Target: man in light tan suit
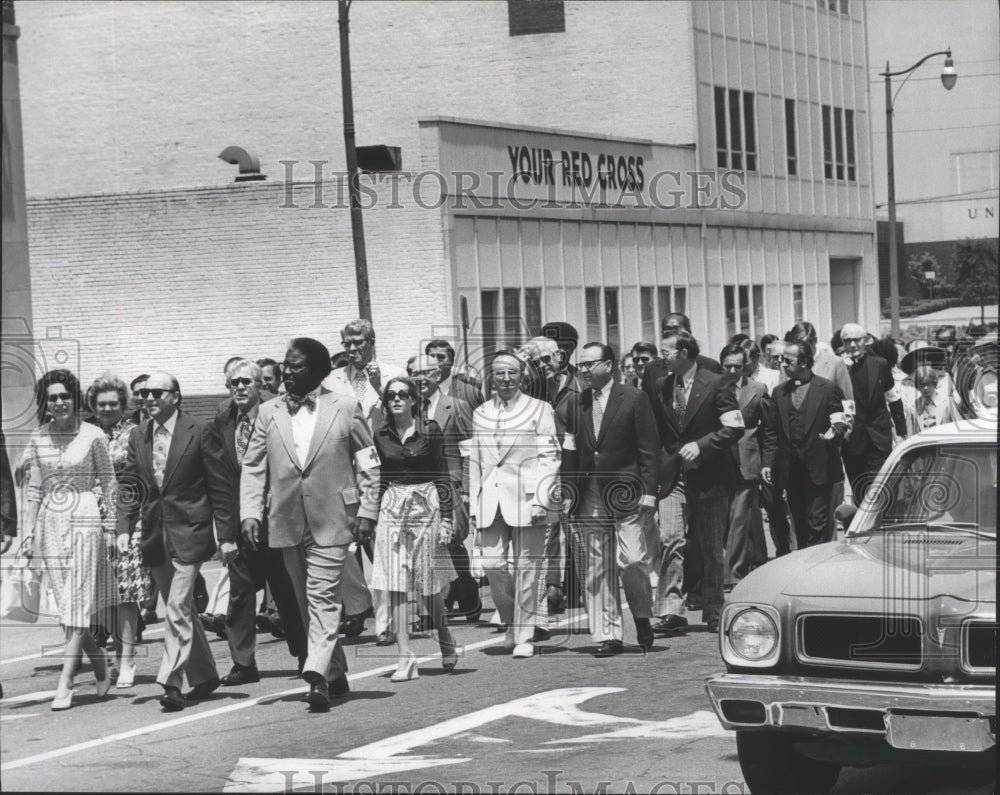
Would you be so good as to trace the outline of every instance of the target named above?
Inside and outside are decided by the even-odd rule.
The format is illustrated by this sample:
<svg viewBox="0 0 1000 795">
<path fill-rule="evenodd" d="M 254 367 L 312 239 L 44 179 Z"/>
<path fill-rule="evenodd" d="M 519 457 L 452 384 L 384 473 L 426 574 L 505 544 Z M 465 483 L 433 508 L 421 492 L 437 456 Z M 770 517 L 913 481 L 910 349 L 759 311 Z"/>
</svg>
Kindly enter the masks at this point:
<svg viewBox="0 0 1000 795">
<path fill-rule="evenodd" d="M 303 617 L 308 623 L 308 655 L 301 674 L 311 686 L 307 699 L 313 711 L 328 711 L 331 696 L 347 693 L 347 661 L 337 637 L 342 609 L 341 578 L 351 540 L 361 543 L 371 538 L 378 513 L 379 464 L 369 427 L 356 400 L 329 392 L 320 385 L 330 371 L 329 352 L 320 342 L 307 338 L 295 338 L 289 345 L 283 368 L 286 396 L 260 405 L 258 417 L 243 460 L 241 480 L 242 531 L 253 548 L 258 543 L 266 491 L 271 495 L 268 513 L 270 547 L 282 548 Z"/>
<path fill-rule="evenodd" d="M 509 626 L 505 646 L 513 651 L 515 657 L 531 657 L 535 651 L 531 643 L 539 611 L 539 586 L 545 562 L 544 547 L 547 528 L 557 514 L 560 452 L 552 406 L 520 392 L 524 363 L 511 351 L 497 352 L 490 367 L 494 395 L 475 410 L 473 437 L 462 446 L 469 451 L 470 527 L 482 528 L 483 564 L 501 620 Z M 507 551 L 513 543 L 512 572 L 508 570 Z"/>
</svg>

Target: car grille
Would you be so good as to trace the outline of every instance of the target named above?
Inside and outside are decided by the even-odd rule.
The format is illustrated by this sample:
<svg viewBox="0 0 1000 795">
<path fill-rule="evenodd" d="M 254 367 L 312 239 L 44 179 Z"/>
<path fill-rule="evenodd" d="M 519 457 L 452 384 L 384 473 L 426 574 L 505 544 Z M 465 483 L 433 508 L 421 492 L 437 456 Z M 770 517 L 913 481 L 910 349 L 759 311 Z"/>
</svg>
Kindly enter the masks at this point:
<svg viewBox="0 0 1000 795">
<path fill-rule="evenodd" d="M 922 643 L 923 629 L 920 619 L 910 616 L 874 615 L 805 615 L 798 620 L 797 649 L 800 660 L 805 663 L 871 668 L 919 669 L 922 662 Z"/>
<path fill-rule="evenodd" d="M 996 627 L 993 623 L 981 622 L 972 622 L 967 624 L 964 636 L 965 645 L 964 654 L 967 667 L 971 670 L 995 671 L 997 663 L 996 634 Z"/>
</svg>

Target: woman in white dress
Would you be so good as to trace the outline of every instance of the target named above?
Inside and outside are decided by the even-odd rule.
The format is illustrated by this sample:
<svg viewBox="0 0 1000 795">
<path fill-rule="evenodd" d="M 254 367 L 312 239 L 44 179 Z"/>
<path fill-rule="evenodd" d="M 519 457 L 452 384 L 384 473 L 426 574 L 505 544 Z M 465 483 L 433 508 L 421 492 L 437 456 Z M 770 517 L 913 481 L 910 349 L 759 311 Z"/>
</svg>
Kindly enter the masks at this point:
<svg viewBox="0 0 1000 795">
<path fill-rule="evenodd" d="M 98 647 L 89 629 L 97 613 L 118 604 L 118 591 L 110 557 L 114 551 L 116 481 L 105 434 L 95 426 L 80 421 L 81 395 L 78 379 L 66 369 L 47 372 L 35 386 L 40 419 L 51 417 L 31 434 L 24 457 L 29 467 L 26 523 L 28 548 L 33 550 L 34 559 L 43 561 L 49 585 L 66 637 L 62 669 L 52 710 L 68 709 L 72 704 L 74 674 L 84 652 L 91 659 L 99 697 L 107 694 L 112 678 L 103 650 Z M 103 518 L 94 484 L 99 484 L 105 507 Z"/>
</svg>

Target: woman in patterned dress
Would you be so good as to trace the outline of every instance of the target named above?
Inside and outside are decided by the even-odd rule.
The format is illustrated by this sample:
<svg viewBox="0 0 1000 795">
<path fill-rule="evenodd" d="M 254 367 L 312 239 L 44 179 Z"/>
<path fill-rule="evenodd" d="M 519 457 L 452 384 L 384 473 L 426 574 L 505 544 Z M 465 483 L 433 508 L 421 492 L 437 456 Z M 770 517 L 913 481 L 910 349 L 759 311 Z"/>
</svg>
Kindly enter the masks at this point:
<svg viewBox="0 0 1000 795">
<path fill-rule="evenodd" d="M 120 652 L 120 672 L 116 683 L 118 688 L 130 688 L 133 684 L 136 671 L 135 655 L 139 626 L 139 604 L 152 597 L 153 591 L 150 573 L 141 563 L 140 532 L 135 532 L 132 536 L 128 549 L 116 558 L 115 571 L 120 600 L 116 621 Z M 127 456 L 130 431 L 136 426 L 125 414 L 129 393 L 124 382 L 116 377 L 105 375 L 97 379 L 86 392 L 86 402 L 107 439 L 116 477 L 121 472 Z"/>
<path fill-rule="evenodd" d="M 26 524 L 29 548 L 43 561 L 51 591 L 66 635 L 63 665 L 52 710 L 68 709 L 72 703 L 74 674 L 83 652 L 91 659 L 99 697 L 107 694 L 112 680 L 105 656 L 88 629 L 98 612 L 118 604 L 118 594 L 109 554 L 114 552 L 116 481 L 105 435 L 97 427 L 80 421 L 82 403 L 79 382 L 69 370 L 54 370 L 44 374 L 35 387 L 40 421 L 46 416 L 52 418 L 32 433 L 24 456 L 29 465 Z M 102 514 L 94 487 L 99 482 L 106 510 Z"/>
<path fill-rule="evenodd" d="M 456 576 L 448 547 L 453 532 L 450 496 L 442 504 L 438 497 L 451 494 L 447 467 L 443 455 L 443 435 L 438 425 L 430 419 L 418 423 L 416 416 L 418 388 L 409 378 L 396 377 L 387 383 L 381 396 L 386 421 L 373 437 L 380 461 L 382 499 L 376 534 L 371 588 L 387 592 L 400 660 L 390 681 L 399 682 L 418 678 L 416 658 L 409 645 L 408 595 L 423 597 L 433 628 L 437 628 L 443 668 L 449 671 L 456 667 L 457 655 L 453 638 L 444 618 L 444 592 Z"/>
</svg>

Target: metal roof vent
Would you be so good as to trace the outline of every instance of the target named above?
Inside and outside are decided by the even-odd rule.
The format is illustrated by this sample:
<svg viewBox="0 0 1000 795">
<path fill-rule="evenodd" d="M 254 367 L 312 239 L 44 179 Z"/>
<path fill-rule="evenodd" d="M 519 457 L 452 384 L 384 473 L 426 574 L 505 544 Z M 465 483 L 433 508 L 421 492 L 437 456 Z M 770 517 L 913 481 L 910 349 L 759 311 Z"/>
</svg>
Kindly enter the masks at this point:
<svg viewBox="0 0 1000 795">
<path fill-rule="evenodd" d="M 239 167 L 239 172 L 234 181 L 239 182 L 266 180 L 266 175 L 260 173 L 260 166 L 259 159 L 242 148 L 237 146 L 227 146 L 218 156 L 222 161 Z"/>
</svg>

